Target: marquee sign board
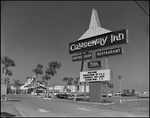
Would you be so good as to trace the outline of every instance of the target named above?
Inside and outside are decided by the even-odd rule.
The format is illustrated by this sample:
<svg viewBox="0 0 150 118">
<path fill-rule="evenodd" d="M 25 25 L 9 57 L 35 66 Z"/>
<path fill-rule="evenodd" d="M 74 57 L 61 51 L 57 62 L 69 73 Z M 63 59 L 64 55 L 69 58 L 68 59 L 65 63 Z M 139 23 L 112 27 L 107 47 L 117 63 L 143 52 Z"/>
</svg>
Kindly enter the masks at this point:
<svg viewBox="0 0 150 118">
<path fill-rule="evenodd" d="M 92 68 L 101 67 L 101 61 L 91 61 L 93 62 L 88 62 L 88 68 Z"/>
<path fill-rule="evenodd" d="M 117 48 L 116 48 L 105 50 L 100 51 L 96 52 L 96 58 L 107 56 L 111 56 L 121 54 L 123 54 L 123 47 L 119 47 Z"/>
<path fill-rule="evenodd" d="M 92 59 L 92 53 L 89 53 L 81 55 L 72 56 L 72 61 L 77 61 L 89 59 Z"/>
<path fill-rule="evenodd" d="M 75 42 L 69 43 L 69 54 L 75 53 L 82 52 L 89 50 L 99 49 L 99 48 L 111 46 L 115 45 L 120 44 L 128 43 L 128 30 L 126 29 L 122 29 L 124 30 L 120 30 L 115 32 L 110 32 L 105 34 L 99 35 L 92 37 L 88 38 L 85 40 L 80 40 Z"/>
<path fill-rule="evenodd" d="M 96 70 L 88 71 L 80 72 L 80 82 L 86 82 L 101 81 L 110 81 L 112 77 L 112 70 L 110 69 L 106 69 L 104 70 Z"/>
</svg>

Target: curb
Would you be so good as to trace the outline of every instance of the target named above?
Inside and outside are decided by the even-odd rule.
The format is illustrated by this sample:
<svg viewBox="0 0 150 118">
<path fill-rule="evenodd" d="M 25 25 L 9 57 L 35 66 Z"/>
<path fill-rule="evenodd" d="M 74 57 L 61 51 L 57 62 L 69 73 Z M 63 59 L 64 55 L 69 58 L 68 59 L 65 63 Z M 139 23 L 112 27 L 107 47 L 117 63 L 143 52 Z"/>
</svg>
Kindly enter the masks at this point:
<svg viewBox="0 0 150 118">
<path fill-rule="evenodd" d="M 76 102 L 79 103 L 83 103 L 94 104 L 98 104 L 107 105 L 114 104 L 114 102 L 110 103 L 104 103 L 92 102 Z"/>
<path fill-rule="evenodd" d="M 150 100 L 148 99 L 131 99 L 125 100 L 125 99 L 121 101 L 133 101 L 146 100 Z"/>
</svg>

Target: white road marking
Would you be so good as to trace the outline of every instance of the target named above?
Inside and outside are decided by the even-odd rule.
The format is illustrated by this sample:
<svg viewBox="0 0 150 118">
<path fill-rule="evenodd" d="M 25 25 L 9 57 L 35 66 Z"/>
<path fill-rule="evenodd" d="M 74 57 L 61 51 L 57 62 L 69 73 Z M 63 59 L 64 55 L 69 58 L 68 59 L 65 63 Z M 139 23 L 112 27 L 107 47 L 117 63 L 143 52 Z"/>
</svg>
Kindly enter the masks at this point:
<svg viewBox="0 0 150 118">
<path fill-rule="evenodd" d="M 21 110 L 16 107 L 16 108 L 22 116 L 22 117 L 26 117 L 22 112 Z"/>
<path fill-rule="evenodd" d="M 84 108 L 76 108 L 79 109 L 87 111 L 91 111 L 91 110 Z"/>
<path fill-rule="evenodd" d="M 50 112 L 43 109 L 38 109 L 40 113 L 41 112 Z"/>
<path fill-rule="evenodd" d="M 110 103 L 105 103 L 93 102 L 76 102 L 78 103 L 82 103 L 95 104 L 100 104 L 105 105 L 114 104 L 114 102 Z"/>
<path fill-rule="evenodd" d="M 132 99 L 128 99 L 130 100 L 126 100 L 129 101 L 135 101 Z"/>
<path fill-rule="evenodd" d="M 139 99 L 134 99 L 136 101 Z"/>
<path fill-rule="evenodd" d="M 52 100 L 51 98 L 41 98 L 43 99 Z"/>
</svg>

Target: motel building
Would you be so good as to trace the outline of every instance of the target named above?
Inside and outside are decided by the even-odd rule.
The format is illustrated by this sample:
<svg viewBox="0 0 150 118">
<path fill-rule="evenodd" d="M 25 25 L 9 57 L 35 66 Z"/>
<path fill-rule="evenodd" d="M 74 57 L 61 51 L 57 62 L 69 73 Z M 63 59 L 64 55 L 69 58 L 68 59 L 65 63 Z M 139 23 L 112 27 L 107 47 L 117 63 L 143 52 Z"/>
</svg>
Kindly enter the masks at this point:
<svg viewBox="0 0 150 118">
<path fill-rule="evenodd" d="M 69 86 L 57 85 L 54 87 L 54 92 L 57 93 L 63 92 L 67 92 L 67 88 L 68 90 L 69 88 L 70 92 L 76 92 L 76 87 L 73 85 Z M 85 86 L 81 85 L 79 87 L 79 92 L 84 92 L 84 87 Z M 87 84 L 86 88 L 86 92 L 89 92 L 89 87 Z M 50 92 L 52 92 L 53 91 L 53 87 L 49 87 Z"/>
<path fill-rule="evenodd" d="M 33 91 L 35 87 L 34 84 L 36 78 L 34 77 L 36 76 L 31 76 L 33 77 L 29 77 L 25 83 L 25 84 L 20 87 L 20 90 L 22 90 L 22 94 L 32 94 L 30 93 L 34 94 Z M 67 89 L 71 90 L 69 91 L 72 92 L 76 92 L 76 87 L 73 85 L 70 86 L 66 85 L 68 86 L 62 85 L 55 85 L 54 90 L 55 93 L 66 92 L 67 92 Z M 38 83 L 38 87 L 41 87 L 39 88 L 37 89 L 40 90 L 44 89 L 44 91 L 47 87 L 43 85 Z M 79 88 L 79 92 L 84 92 L 84 85 L 80 85 Z M 51 92 L 53 92 L 53 88 L 51 85 L 49 88 L 50 93 Z M 86 92 L 89 92 L 89 87 L 87 84 L 86 88 Z"/>
</svg>

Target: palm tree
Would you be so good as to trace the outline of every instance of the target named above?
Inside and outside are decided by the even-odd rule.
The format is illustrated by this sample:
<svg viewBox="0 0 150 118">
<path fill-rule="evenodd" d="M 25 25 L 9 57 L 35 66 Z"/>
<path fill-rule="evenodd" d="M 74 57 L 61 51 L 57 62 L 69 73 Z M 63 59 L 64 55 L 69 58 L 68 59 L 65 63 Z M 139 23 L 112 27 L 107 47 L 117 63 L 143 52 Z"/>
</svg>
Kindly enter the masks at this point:
<svg viewBox="0 0 150 118">
<path fill-rule="evenodd" d="M 3 74 L 2 83 L 6 85 L 7 86 L 7 84 L 5 82 L 6 75 L 11 76 L 12 75 L 12 71 L 7 68 L 11 67 L 15 67 L 15 63 L 14 60 L 11 59 L 6 56 L 2 57 L 4 58 L 1 57 L 1 62 L 3 66 L 2 70 L 3 72 L 2 71 Z M 7 99 L 7 93 L 6 91 L 5 100 L 6 102 Z M 6 88 L 7 88 L 8 87 L 6 87 Z"/>
<path fill-rule="evenodd" d="M 68 84 L 71 91 L 71 86 L 73 82 L 73 78 L 71 77 L 67 78 L 69 77 L 66 77 L 62 80 L 65 81 L 67 84 L 67 86 Z"/>
<path fill-rule="evenodd" d="M 47 88 L 47 84 L 46 75 L 44 76 L 42 76 L 42 84 L 46 86 Z"/>
<path fill-rule="evenodd" d="M 76 101 L 77 93 L 79 91 L 79 87 L 80 81 L 79 82 L 80 78 L 79 77 L 74 79 L 74 85 L 76 86 L 76 90 L 75 88 L 76 92 L 75 96 L 74 101 Z"/>
<path fill-rule="evenodd" d="M 51 61 L 49 64 L 49 68 L 53 70 L 53 99 L 54 97 L 54 87 L 55 83 L 54 80 L 56 79 L 54 79 L 56 74 L 57 74 L 56 68 L 57 69 L 59 69 L 61 67 L 61 63 L 60 63 L 56 61 Z"/>
<path fill-rule="evenodd" d="M 50 86 L 49 82 L 52 76 L 54 76 L 54 70 L 51 68 L 47 68 L 45 72 L 46 73 L 45 78 L 48 82 L 46 83 L 48 83 L 47 92 L 47 97 L 49 97 L 49 84 Z"/>
<path fill-rule="evenodd" d="M 7 86 L 7 88 L 10 82 L 10 78 L 6 77 L 5 79 L 5 83 Z"/>
<path fill-rule="evenodd" d="M 78 92 L 79 88 L 80 80 L 79 82 L 80 78 L 78 77 L 74 79 L 74 84 L 76 87 Z"/>
<path fill-rule="evenodd" d="M 1 61 L 3 66 L 2 71 L 3 69 L 3 83 L 5 83 L 5 78 L 7 74 L 11 76 L 13 74 L 9 74 L 10 70 L 7 69 L 10 67 L 15 67 L 15 63 L 14 60 L 11 59 L 6 56 L 5 55 L 2 59 L 1 57 Z"/>
<path fill-rule="evenodd" d="M 43 69 L 43 65 L 40 64 L 39 63 L 35 69 L 33 69 L 34 74 L 35 72 L 36 77 L 36 81 L 34 85 L 35 87 L 36 88 L 38 79 L 38 75 L 40 74 L 41 76 L 43 74 L 43 70 L 41 69 Z M 36 89 L 35 88 L 35 90 L 36 93 Z"/>
<path fill-rule="evenodd" d="M 21 87 L 21 81 L 17 79 L 16 81 L 14 78 L 14 84 L 16 88 L 16 89 L 15 93 L 16 95 L 19 88 L 20 85 Z"/>
</svg>

